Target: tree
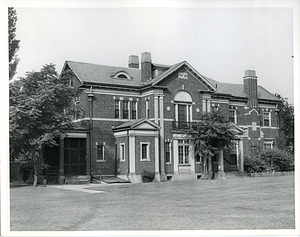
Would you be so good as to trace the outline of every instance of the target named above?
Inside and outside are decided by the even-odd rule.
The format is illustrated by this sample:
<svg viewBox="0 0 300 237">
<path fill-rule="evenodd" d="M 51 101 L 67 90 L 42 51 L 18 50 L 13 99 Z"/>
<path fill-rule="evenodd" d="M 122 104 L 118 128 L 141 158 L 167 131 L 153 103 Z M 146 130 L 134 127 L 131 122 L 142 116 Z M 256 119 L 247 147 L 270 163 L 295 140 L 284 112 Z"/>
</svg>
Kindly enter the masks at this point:
<svg viewBox="0 0 300 237">
<path fill-rule="evenodd" d="M 20 46 L 19 45 L 20 40 L 17 40 L 15 39 L 16 35 L 16 30 L 17 16 L 16 11 L 13 7 L 9 7 L 8 10 L 8 30 L 9 50 L 9 80 L 11 80 L 14 76 L 16 73 L 17 63 L 18 65 L 19 60 L 16 54 Z"/>
<path fill-rule="evenodd" d="M 24 157 L 26 162 L 30 164 L 34 167 L 34 181 L 33 185 L 37 186 L 37 179 L 39 170 L 48 166 L 43 162 L 42 150 L 45 145 L 52 146 L 56 146 L 55 138 L 62 136 L 66 130 L 73 129 L 74 125 L 69 115 L 74 109 L 73 103 L 75 98 L 80 94 L 80 90 L 69 87 L 70 73 L 65 72 L 59 80 L 54 64 L 43 66 L 40 72 L 33 72 L 27 73 L 25 77 L 10 83 L 10 112 L 9 116 L 10 130 L 10 152 L 11 158 Z"/>
<path fill-rule="evenodd" d="M 279 94 L 275 94 L 275 96 L 281 100 L 279 104 L 278 105 L 279 114 L 278 115 L 279 136 L 278 147 L 279 149 L 286 150 L 292 153 L 294 152 L 294 106 L 288 103 L 288 99 L 284 98 L 280 95 Z"/>
<path fill-rule="evenodd" d="M 200 121 L 196 123 L 188 133 L 190 139 L 194 142 L 195 150 L 195 155 L 199 154 L 202 159 L 203 165 L 203 175 L 202 179 L 211 179 L 213 175 L 212 168 L 212 164 L 211 157 L 219 153 L 223 154 L 223 151 L 229 151 L 231 148 L 231 142 L 234 138 L 235 133 L 232 128 L 232 124 L 224 119 L 217 111 L 213 110 L 213 112 L 205 114 Z M 219 169 L 218 176 L 219 174 L 219 178 L 224 178 L 224 170 Z M 221 167 L 222 158 L 223 157 L 219 156 L 219 167 Z"/>
</svg>

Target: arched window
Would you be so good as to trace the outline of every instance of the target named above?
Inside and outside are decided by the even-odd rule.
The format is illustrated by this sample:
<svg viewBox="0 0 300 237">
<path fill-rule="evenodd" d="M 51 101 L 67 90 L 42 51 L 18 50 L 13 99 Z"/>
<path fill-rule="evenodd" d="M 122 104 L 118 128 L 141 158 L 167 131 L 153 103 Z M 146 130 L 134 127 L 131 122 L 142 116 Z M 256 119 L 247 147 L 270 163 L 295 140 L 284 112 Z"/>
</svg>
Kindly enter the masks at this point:
<svg viewBox="0 0 300 237">
<path fill-rule="evenodd" d="M 184 91 L 180 91 L 174 96 L 175 112 L 175 129 L 182 129 L 187 128 L 189 127 L 191 122 L 192 122 L 192 102 L 193 104 L 192 98 L 188 92 Z"/>
</svg>

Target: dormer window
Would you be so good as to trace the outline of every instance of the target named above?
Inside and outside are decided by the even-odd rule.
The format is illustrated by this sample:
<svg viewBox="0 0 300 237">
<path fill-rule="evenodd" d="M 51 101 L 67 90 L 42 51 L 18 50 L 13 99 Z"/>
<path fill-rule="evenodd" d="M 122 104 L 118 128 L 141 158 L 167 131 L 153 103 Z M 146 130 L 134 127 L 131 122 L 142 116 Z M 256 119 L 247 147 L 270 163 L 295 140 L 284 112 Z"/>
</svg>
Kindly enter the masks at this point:
<svg viewBox="0 0 300 237">
<path fill-rule="evenodd" d="M 126 72 L 119 72 L 114 75 L 112 75 L 112 78 L 115 79 L 123 79 L 132 80 L 132 76 L 131 78 Z"/>
</svg>

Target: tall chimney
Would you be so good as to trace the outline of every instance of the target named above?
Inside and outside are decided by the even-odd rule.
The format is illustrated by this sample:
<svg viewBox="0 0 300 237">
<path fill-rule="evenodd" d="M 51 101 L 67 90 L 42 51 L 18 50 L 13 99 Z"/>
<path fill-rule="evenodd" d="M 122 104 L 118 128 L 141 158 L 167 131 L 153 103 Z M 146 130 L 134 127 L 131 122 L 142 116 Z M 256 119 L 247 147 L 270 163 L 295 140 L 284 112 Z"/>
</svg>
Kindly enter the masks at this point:
<svg viewBox="0 0 300 237">
<path fill-rule="evenodd" d="M 248 100 L 247 104 L 249 108 L 257 108 L 258 106 L 258 102 L 257 83 L 257 77 L 255 71 L 256 70 L 247 70 L 245 71 L 244 82 L 244 91 L 248 99 Z"/>
<path fill-rule="evenodd" d="M 128 61 L 128 67 L 131 68 L 137 68 L 138 70 L 139 66 L 139 60 L 138 56 L 134 55 L 130 55 Z"/>
<path fill-rule="evenodd" d="M 141 82 L 147 82 L 152 76 L 152 66 L 151 53 L 149 52 L 143 52 L 141 56 Z"/>
</svg>

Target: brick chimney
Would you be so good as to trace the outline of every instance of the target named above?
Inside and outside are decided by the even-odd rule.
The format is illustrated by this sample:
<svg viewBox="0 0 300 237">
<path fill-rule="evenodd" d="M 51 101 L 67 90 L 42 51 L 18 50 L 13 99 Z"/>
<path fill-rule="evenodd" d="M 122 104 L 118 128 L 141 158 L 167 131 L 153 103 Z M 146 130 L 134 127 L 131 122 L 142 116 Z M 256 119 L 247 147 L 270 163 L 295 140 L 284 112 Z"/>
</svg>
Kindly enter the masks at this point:
<svg viewBox="0 0 300 237">
<path fill-rule="evenodd" d="M 258 106 L 258 102 L 257 83 L 257 79 L 256 75 L 255 70 L 247 70 L 245 71 L 244 82 L 244 91 L 248 99 L 248 100 L 247 104 L 249 108 L 257 108 Z"/>
<path fill-rule="evenodd" d="M 141 82 L 143 83 L 148 81 L 152 76 L 152 66 L 151 53 L 149 52 L 143 52 L 141 56 Z"/>
<path fill-rule="evenodd" d="M 128 61 L 128 67 L 131 68 L 137 68 L 138 70 L 139 66 L 139 60 L 138 56 L 134 55 L 130 55 Z"/>
</svg>

